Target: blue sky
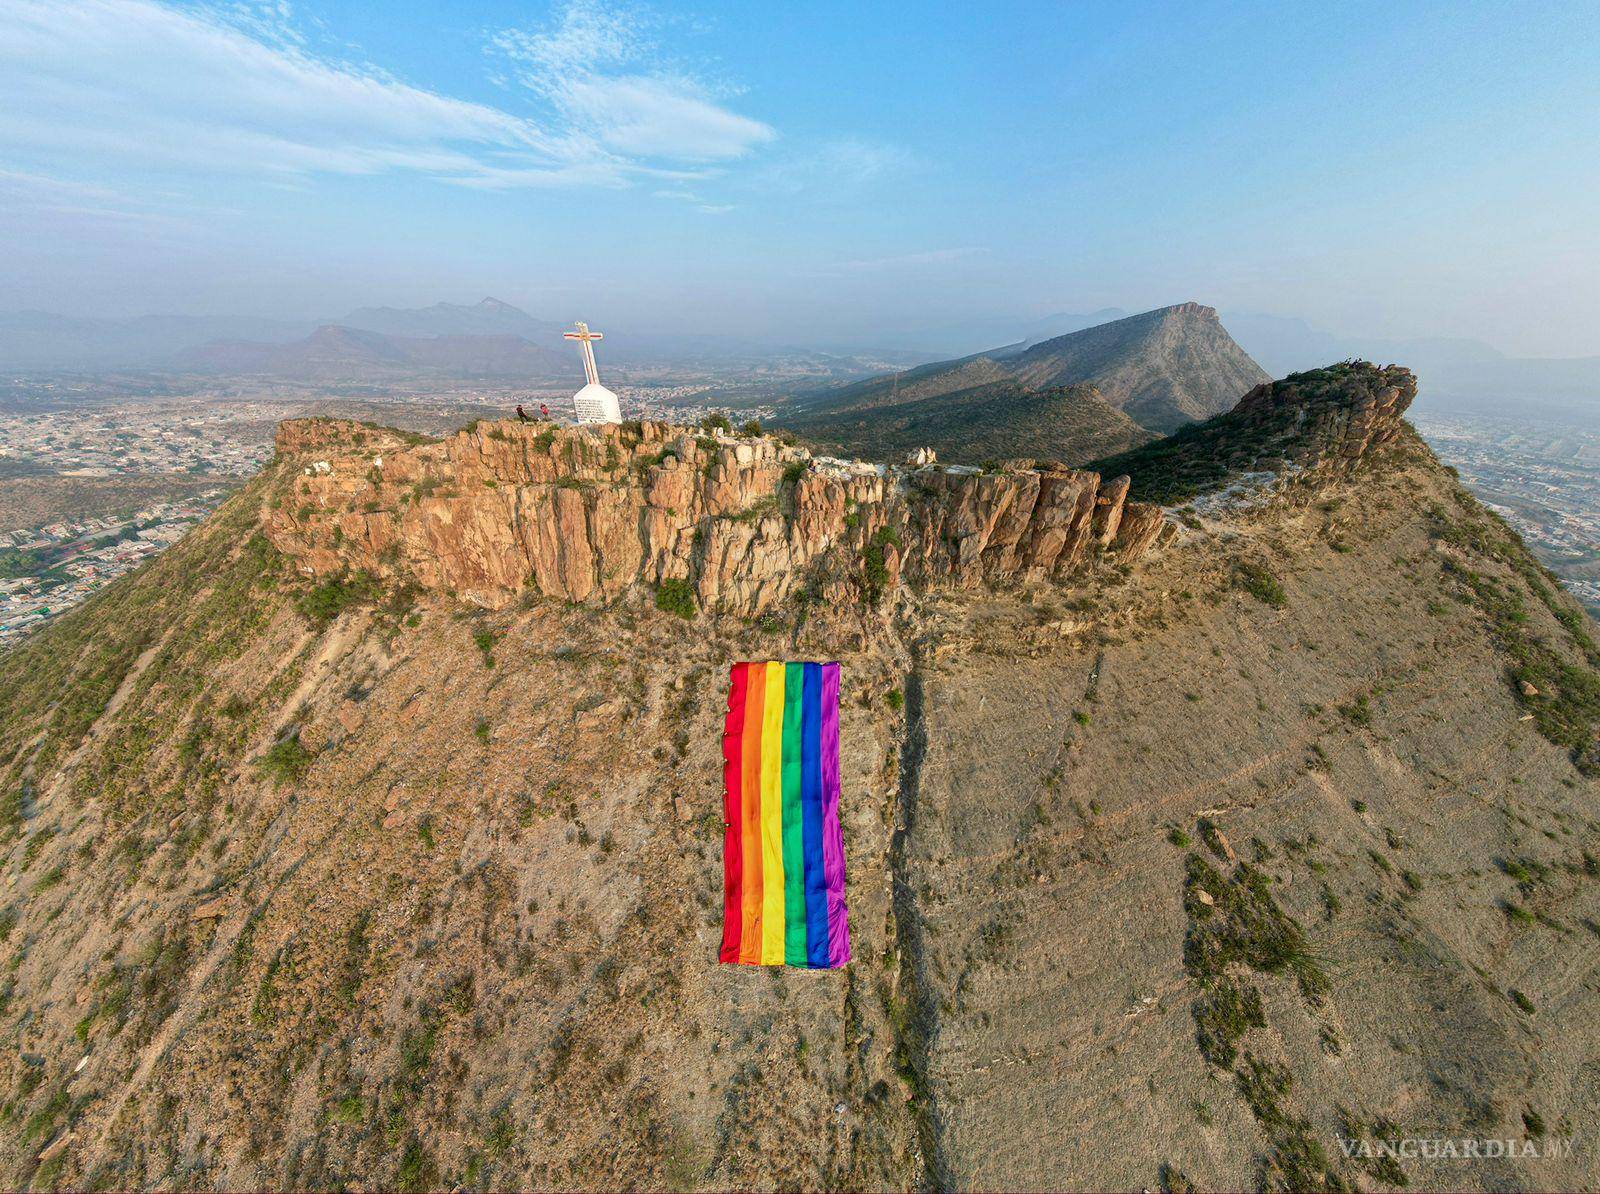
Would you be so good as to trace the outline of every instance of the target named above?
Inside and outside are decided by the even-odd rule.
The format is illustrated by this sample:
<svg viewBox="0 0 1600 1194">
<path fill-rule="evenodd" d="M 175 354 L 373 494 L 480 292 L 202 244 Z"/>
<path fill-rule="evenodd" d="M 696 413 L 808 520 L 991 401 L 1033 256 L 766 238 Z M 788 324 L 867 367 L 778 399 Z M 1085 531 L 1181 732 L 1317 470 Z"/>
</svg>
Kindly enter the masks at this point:
<svg viewBox="0 0 1600 1194">
<path fill-rule="evenodd" d="M 410 305 L 495 295 L 545 317 L 878 344 L 902 330 L 975 318 L 1204 301 L 1228 310 L 1295 315 L 1343 334 L 1478 336 L 1512 353 L 1600 354 L 1600 6 L 1580 4 L 572 4 L 335 2 L 182 4 L 137 0 L 0 0 L 0 305 L 110 314 L 181 310 L 306 317 L 371 303 Z"/>
</svg>

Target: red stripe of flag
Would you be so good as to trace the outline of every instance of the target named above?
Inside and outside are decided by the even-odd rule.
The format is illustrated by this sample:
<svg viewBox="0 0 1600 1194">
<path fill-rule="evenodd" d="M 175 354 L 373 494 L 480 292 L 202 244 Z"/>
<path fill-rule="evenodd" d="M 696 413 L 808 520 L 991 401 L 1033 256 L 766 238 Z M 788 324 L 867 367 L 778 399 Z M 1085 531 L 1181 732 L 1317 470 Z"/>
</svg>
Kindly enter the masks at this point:
<svg viewBox="0 0 1600 1194">
<path fill-rule="evenodd" d="M 725 867 L 725 912 L 724 931 L 719 957 L 723 963 L 739 962 L 743 916 L 743 861 L 742 857 L 743 775 L 742 745 L 744 726 L 748 664 L 736 663 L 732 669 L 723 742 L 725 797 L 724 803 L 725 829 L 724 853 Z"/>
</svg>

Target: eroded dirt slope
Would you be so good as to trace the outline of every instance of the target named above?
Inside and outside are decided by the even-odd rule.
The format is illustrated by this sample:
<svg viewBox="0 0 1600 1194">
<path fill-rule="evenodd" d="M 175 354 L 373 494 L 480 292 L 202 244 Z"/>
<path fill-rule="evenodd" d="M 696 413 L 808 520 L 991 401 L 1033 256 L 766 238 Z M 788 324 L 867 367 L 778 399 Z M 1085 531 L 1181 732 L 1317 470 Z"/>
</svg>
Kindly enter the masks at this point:
<svg viewBox="0 0 1600 1194">
<path fill-rule="evenodd" d="M 1567 695 L 1593 703 L 1593 645 L 1564 595 L 1541 599 L 1508 535 L 1419 451 L 1381 481 L 1342 486 L 1190 536 L 1131 578 L 1147 605 L 1122 612 L 1107 637 L 1040 654 L 1009 645 L 1017 612 L 1002 603 L 965 605 L 932 619 L 916 669 L 913 738 L 921 764 L 904 800 L 914 826 L 902 865 L 921 919 L 919 975 L 925 1130 L 942 1184 L 970 1188 L 1133 1188 L 1192 1181 L 1202 1188 L 1388 1188 L 1401 1177 L 1429 1188 L 1576 1188 L 1594 1184 L 1600 1015 L 1600 792 L 1569 750 L 1539 733 L 1555 688 L 1513 681 L 1535 639 L 1590 676 Z M 1490 1137 L 1573 1151 L 1567 1158 L 1373 1164 L 1342 1160 L 1338 1137 Z"/>
</svg>

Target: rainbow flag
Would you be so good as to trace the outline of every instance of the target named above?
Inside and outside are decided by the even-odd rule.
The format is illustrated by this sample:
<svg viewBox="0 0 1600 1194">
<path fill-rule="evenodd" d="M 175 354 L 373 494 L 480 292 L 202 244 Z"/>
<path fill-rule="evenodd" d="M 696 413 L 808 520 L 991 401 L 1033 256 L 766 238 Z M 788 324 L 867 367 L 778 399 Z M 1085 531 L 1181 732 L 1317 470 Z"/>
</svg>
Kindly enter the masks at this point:
<svg viewBox="0 0 1600 1194">
<path fill-rule="evenodd" d="M 741 662 L 732 666 L 723 748 L 725 785 L 725 922 L 720 958 L 721 962 L 833 969 L 850 961 L 843 844 L 838 811 L 840 792 L 839 727 L 840 666 L 836 663 Z"/>
</svg>

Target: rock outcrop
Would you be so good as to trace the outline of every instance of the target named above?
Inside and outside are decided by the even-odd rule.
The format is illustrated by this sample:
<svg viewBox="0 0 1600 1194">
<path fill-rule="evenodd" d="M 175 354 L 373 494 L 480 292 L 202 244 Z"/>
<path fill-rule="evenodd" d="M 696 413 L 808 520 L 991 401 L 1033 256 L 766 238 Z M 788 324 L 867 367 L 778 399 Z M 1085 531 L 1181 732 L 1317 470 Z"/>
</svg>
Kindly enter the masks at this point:
<svg viewBox="0 0 1600 1194">
<path fill-rule="evenodd" d="M 1252 388 L 1229 414 L 1240 427 L 1278 437 L 1284 457 L 1303 467 L 1313 467 L 1333 461 L 1357 462 L 1373 447 L 1392 441 L 1402 432 L 1401 418 L 1416 395 L 1416 380 L 1410 370 L 1399 366 L 1375 367 L 1362 361 L 1298 374 Z"/>
<path fill-rule="evenodd" d="M 495 609 L 529 591 L 577 602 L 609 602 L 639 583 L 688 582 L 702 606 L 750 616 L 804 591 L 824 600 L 879 599 L 902 583 L 961 586 L 1060 576 L 1108 553 L 1127 560 L 1148 549 L 1165 524 L 1158 509 L 1127 502 L 1128 479 L 1022 460 L 988 471 L 930 465 L 907 468 L 820 458 L 769 437 L 710 436 L 656 422 L 585 428 L 484 421 L 433 444 L 344 420 L 310 419 L 282 423 L 276 440 L 284 478 L 268 512 L 267 529 L 274 544 L 314 577 L 361 570 L 457 595 Z"/>
<path fill-rule="evenodd" d="M 1398 439 L 1407 432 L 1402 416 L 1416 395 L 1416 379 L 1409 370 L 1399 366 L 1380 367 L 1364 361 L 1348 361 L 1253 387 L 1229 412 L 1184 428 L 1169 438 L 1096 462 L 1091 466 L 1109 474 L 1129 473 L 1136 496 L 1170 505 L 1183 502 L 1245 474 L 1261 472 L 1289 473 L 1314 479 L 1347 473 L 1361 465 L 1375 450 Z"/>
</svg>

